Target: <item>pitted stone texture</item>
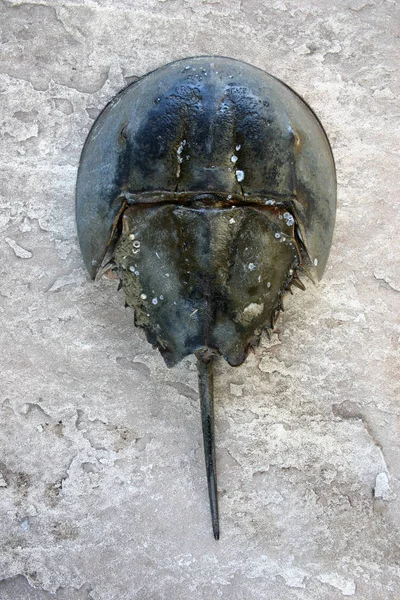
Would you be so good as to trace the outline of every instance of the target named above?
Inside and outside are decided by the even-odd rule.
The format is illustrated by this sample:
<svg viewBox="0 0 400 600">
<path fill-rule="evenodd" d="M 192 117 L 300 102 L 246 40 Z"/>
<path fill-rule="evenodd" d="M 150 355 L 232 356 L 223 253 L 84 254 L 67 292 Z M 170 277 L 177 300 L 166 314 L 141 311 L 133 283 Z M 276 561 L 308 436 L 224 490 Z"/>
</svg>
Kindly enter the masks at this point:
<svg viewBox="0 0 400 600">
<path fill-rule="evenodd" d="M 0 221 L 1 276 L 0 280 L 1 350 L 0 397 L 0 597 L 8 600 L 53 598 L 77 600 L 225 599 L 336 600 L 347 596 L 362 600 L 393 600 L 400 589 L 398 542 L 400 524 L 399 373 L 399 322 L 398 165 L 397 3 L 383 0 L 298 1 L 96 0 L 11 2 L 0 1 L 3 58 L 0 63 L 1 140 Z M 337 225 L 330 262 L 322 284 L 290 297 L 272 340 L 263 344 L 238 370 L 219 363 L 216 375 L 217 448 L 222 536 L 218 544 L 212 539 L 203 462 L 195 364 L 191 358 L 169 371 L 135 326 L 114 281 L 88 282 L 77 243 L 74 219 L 74 189 L 80 152 L 89 128 L 103 106 L 123 85 L 170 60 L 201 54 L 219 54 L 245 60 L 283 79 L 306 99 L 320 117 L 331 140 L 338 169 L 339 201 Z"/>
</svg>

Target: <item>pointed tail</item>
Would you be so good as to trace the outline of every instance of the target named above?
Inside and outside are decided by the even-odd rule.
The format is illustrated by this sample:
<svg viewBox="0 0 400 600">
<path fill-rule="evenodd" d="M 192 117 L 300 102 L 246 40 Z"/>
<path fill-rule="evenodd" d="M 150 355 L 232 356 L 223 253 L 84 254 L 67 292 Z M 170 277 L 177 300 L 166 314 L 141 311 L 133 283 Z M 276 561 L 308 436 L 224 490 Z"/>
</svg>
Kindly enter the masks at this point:
<svg viewBox="0 0 400 600">
<path fill-rule="evenodd" d="M 218 505 L 217 486 L 216 469 L 215 448 L 214 425 L 213 394 L 213 355 L 209 356 L 197 356 L 197 362 L 202 424 L 204 449 L 208 488 L 211 513 L 213 531 L 215 539 L 219 540 L 219 526 Z"/>
</svg>

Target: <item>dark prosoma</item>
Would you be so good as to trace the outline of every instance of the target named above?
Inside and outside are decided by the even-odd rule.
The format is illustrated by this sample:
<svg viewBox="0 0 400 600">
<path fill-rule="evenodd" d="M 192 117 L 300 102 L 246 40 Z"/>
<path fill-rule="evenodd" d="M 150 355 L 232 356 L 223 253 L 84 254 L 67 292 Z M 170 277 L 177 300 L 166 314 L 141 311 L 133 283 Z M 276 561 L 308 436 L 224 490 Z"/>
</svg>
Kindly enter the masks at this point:
<svg viewBox="0 0 400 600">
<path fill-rule="evenodd" d="M 203 56 L 176 61 L 157 69 L 123 89 L 102 111 L 89 133 L 81 157 L 77 183 L 77 223 L 79 240 L 85 264 L 93 279 L 106 260 L 120 280 L 126 296 L 126 304 L 134 308 L 135 325 L 144 329 L 149 343 L 158 348 L 169 368 L 191 353 L 197 357 L 205 458 L 214 538 L 219 537 L 213 406 L 213 361 L 221 354 L 231 366 L 240 365 L 258 344 L 263 331 L 272 332 L 285 295 L 294 286 L 305 288 L 299 276 L 305 273 L 321 278 L 327 261 L 333 233 L 336 202 L 336 173 L 330 145 L 319 119 L 297 93 L 275 77 L 244 62 L 217 56 Z"/>
</svg>

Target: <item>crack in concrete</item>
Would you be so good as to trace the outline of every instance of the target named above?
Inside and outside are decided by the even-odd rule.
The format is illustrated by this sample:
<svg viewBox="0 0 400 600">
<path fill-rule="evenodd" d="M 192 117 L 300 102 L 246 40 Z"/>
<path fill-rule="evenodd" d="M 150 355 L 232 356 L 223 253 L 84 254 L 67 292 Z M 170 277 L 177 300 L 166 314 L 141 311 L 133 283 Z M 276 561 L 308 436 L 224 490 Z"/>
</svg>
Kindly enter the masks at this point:
<svg viewBox="0 0 400 600">
<path fill-rule="evenodd" d="M 198 398 L 198 392 L 191 387 L 187 385 L 180 382 L 172 381 L 165 381 L 165 384 L 170 387 L 174 388 L 179 394 L 191 400 L 197 400 Z"/>
<path fill-rule="evenodd" d="M 60 497 L 62 490 L 64 481 L 65 481 L 71 476 L 69 471 L 72 465 L 78 454 L 77 451 L 70 460 L 68 465 L 56 482 L 47 484 L 45 488 L 45 493 L 47 502 L 50 507 L 53 508 L 59 503 L 61 499 Z"/>
<path fill-rule="evenodd" d="M 83 43 L 86 39 L 86 37 L 79 27 L 77 25 L 75 28 L 66 23 L 62 17 L 62 13 L 68 10 L 67 6 L 63 2 L 63 5 L 58 7 L 54 7 L 55 16 L 57 21 L 61 23 L 66 33 L 76 40 L 79 43 Z M 91 10 L 86 7 L 88 11 Z"/>
<path fill-rule="evenodd" d="M 380 276 L 375 273 L 374 272 L 374 277 L 378 282 L 382 282 L 391 290 L 395 292 L 400 292 L 400 288 L 396 287 L 396 284 L 392 284 L 391 278 L 388 276 Z"/>
<path fill-rule="evenodd" d="M 364 429 L 374 445 L 378 448 L 381 454 L 383 465 L 383 469 L 389 476 L 391 478 L 390 472 L 384 448 L 382 444 L 377 438 L 373 429 L 366 416 L 361 412 L 361 408 L 355 403 L 347 403 L 346 401 L 340 404 L 332 404 L 332 413 L 342 419 L 342 420 L 357 421 L 362 423 Z"/>
<path fill-rule="evenodd" d="M 230 450 L 226 447 L 221 447 L 217 452 L 218 458 L 218 462 L 223 463 L 226 468 L 238 467 L 242 467 L 241 463 L 233 456 Z M 224 456 L 225 453 L 225 458 Z"/>
<path fill-rule="evenodd" d="M 21 414 L 25 416 L 25 417 L 29 417 L 36 412 L 43 418 L 49 421 L 53 421 L 54 420 L 49 413 L 48 413 L 41 407 L 39 403 L 29 402 L 21 406 L 18 413 L 14 414 Z"/>
<path fill-rule="evenodd" d="M 365 430 L 366 430 L 374 445 L 378 447 L 384 457 L 383 447 L 381 443 L 377 439 L 372 428 L 367 419 L 363 414 L 357 404 L 345 401 L 340 404 L 332 404 L 332 413 L 343 420 L 352 420 L 361 421 Z M 386 460 L 385 463 L 386 466 Z"/>
</svg>

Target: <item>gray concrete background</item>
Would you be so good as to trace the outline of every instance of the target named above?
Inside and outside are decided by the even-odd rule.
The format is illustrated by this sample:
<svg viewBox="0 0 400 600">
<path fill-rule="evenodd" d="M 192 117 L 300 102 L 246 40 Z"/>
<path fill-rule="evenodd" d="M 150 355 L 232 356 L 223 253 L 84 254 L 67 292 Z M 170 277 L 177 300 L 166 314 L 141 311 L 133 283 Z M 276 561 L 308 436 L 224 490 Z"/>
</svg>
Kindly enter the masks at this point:
<svg viewBox="0 0 400 600">
<path fill-rule="evenodd" d="M 0 397 L 0 600 L 95 600 L 228 599 L 337 600 L 350 595 L 358 600 L 399 599 L 400 454 L 399 433 L 399 252 L 398 153 L 399 143 L 397 83 L 399 9 L 394 1 L 368 0 L 309 1 L 305 0 L 140 0 L 12 1 L 0 1 L 2 49 L 0 83 L 1 112 L 0 309 L 1 392 Z M 336 232 L 329 265 L 322 284 L 291 296 L 271 342 L 265 341 L 243 366 L 234 370 L 220 361 L 216 375 L 218 462 L 222 537 L 218 544 L 212 538 L 203 463 L 195 365 L 191 358 L 169 371 L 138 330 L 112 280 L 88 281 L 77 245 L 74 217 L 74 189 L 79 155 L 90 126 L 104 104 L 133 78 L 174 59 L 198 54 L 219 54 L 243 59 L 274 74 L 296 89 L 319 114 L 332 143 L 338 171 L 339 201 Z"/>
</svg>

